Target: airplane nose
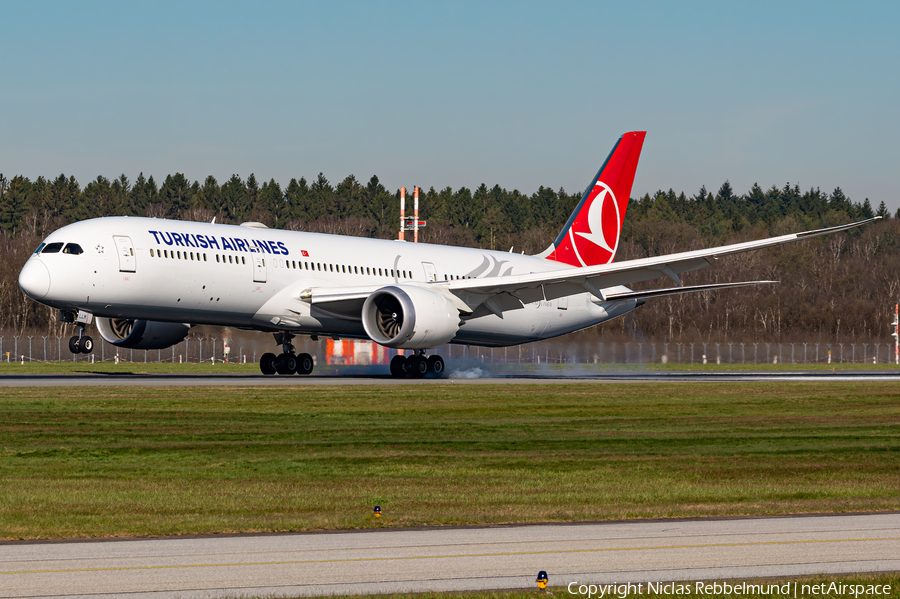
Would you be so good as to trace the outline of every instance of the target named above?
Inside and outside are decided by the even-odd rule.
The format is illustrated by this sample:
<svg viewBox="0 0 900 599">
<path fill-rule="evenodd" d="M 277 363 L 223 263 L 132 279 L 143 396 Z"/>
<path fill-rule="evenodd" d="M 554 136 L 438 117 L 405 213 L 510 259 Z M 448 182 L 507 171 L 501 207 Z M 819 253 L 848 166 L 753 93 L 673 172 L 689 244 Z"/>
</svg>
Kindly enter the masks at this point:
<svg viewBox="0 0 900 599">
<path fill-rule="evenodd" d="M 40 260 L 29 260 L 23 268 L 20 274 L 18 281 L 21 288 L 28 296 L 36 300 L 40 300 L 49 293 L 50 281 L 50 275 L 46 266 Z"/>
</svg>

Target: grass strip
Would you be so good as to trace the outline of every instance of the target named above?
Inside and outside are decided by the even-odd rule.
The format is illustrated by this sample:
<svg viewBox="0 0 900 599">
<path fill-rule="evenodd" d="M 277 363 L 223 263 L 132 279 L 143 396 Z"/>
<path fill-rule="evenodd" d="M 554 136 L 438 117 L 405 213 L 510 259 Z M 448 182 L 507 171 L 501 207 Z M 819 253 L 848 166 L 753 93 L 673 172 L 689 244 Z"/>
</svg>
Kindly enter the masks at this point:
<svg viewBox="0 0 900 599">
<path fill-rule="evenodd" d="M 459 385 L 437 381 L 429 386 L 258 388 L 147 388 L 143 387 L 13 388 L 0 391 L 0 537 L 5 539 L 150 535 L 692 516 L 883 510 L 900 509 L 900 410 L 895 383 L 789 383 L 574 385 Z M 381 505 L 383 517 L 374 519 L 372 506 Z"/>
<path fill-rule="evenodd" d="M 791 584 L 789 597 L 796 597 L 793 593 L 796 583 L 798 599 L 852 598 L 857 599 L 890 599 L 900 597 L 900 573 L 878 573 L 874 574 L 824 575 L 786 578 L 727 581 L 732 586 L 745 582 L 749 585 L 760 585 L 763 591 L 768 591 L 773 586 L 783 590 L 785 585 Z M 532 599 L 551 596 L 588 599 L 588 593 L 571 592 L 565 587 L 552 586 L 544 591 L 536 589 L 501 591 L 405 593 L 372 595 L 333 595 L 349 599 Z M 682 581 L 674 584 L 690 586 L 690 593 L 680 593 L 648 592 L 646 582 L 640 593 L 631 592 L 626 596 L 614 593 L 604 595 L 608 599 L 637 599 L 644 597 L 684 599 L 685 596 L 698 596 L 722 599 L 747 598 L 770 599 L 784 597 L 779 591 L 736 593 L 712 592 L 697 593 L 696 581 Z M 845 592 L 826 592 L 832 584 L 838 585 L 833 589 Z M 877 593 L 866 593 L 867 589 L 875 592 L 877 586 Z M 885 585 L 891 589 L 884 594 Z M 589 599 L 598 599 L 596 594 Z M 713 581 L 702 581 L 709 585 Z"/>
</svg>

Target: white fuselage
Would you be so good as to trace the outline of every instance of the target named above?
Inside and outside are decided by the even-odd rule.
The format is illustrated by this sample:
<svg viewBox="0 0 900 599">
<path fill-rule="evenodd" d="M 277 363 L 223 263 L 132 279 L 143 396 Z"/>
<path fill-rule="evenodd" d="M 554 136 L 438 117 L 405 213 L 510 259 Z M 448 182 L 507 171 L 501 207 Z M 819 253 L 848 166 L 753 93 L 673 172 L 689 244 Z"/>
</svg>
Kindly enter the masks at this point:
<svg viewBox="0 0 900 599">
<path fill-rule="evenodd" d="M 360 318 L 323 311 L 300 297 L 306 289 L 373 288 L 407 283 L 438 288 L 451 280 L 544 272 L 569 268 L 562 264 L 519 254 L 466 248 L 249 227 L 144 218 L 114 217 L 82 221 L 62 228 L 49 235 L 44 243 L 78 244 L 84 253 L 36 253 L 28 260 L 21 280 L 40 281 L 24 289 L 37 301 L 63 310 L 91 312 L 94 316 L 230 326 L 249 329 L 366 338 Z M 604 303 L 585 293 L 551 301 L 533 302 L 499 316 L 488 314 L 467 320 L 451 342 L 495 346 L 512 345 L 561 335 L 598 324 L 634 309 L 635 301 Z M 43 266 L 49 278 L 43 293 Z"/>
</svg>

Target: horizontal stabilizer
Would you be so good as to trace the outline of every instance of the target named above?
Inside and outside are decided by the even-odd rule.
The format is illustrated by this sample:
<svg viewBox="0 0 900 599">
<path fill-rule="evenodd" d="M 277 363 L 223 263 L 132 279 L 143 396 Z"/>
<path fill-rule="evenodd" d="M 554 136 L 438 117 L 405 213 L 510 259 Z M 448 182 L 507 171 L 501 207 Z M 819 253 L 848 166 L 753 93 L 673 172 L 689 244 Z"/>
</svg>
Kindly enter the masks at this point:
<svg viewBox="0 0 900 599">
<path fill-rule="evenodd" d="M 606 295 L 606 301 L 616 301 L 634 299 L 643 299 L 668 295 L 697 292 L 731 288 L 767 284 L 775 284 L 779 281 L 746 281 L 742 282 L 676 287 L 619 293 L 609 294 Z"/>
</svg>

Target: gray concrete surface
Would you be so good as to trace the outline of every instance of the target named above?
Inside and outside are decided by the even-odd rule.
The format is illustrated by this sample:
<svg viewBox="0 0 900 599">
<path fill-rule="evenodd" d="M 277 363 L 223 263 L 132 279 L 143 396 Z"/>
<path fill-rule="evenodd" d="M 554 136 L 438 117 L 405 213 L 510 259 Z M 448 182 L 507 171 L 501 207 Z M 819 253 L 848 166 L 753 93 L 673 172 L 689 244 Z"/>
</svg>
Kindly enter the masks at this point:
<svg viewBox="0 0 900 599">
<path fill-rule="evenodd" d="M 581 583 L 720 580 L 738 578 L 887 571 L 900 571 L 900 514 L 885 514 L 629 522 L 299 534 L 73 542 L 13 542 L 0 544 L 0 597 L 78 597 L 185 598 L 316 595 L 477 589 L 534 588 L 537 571 L 546 570 L 553 586 Z"/>
</svg>

